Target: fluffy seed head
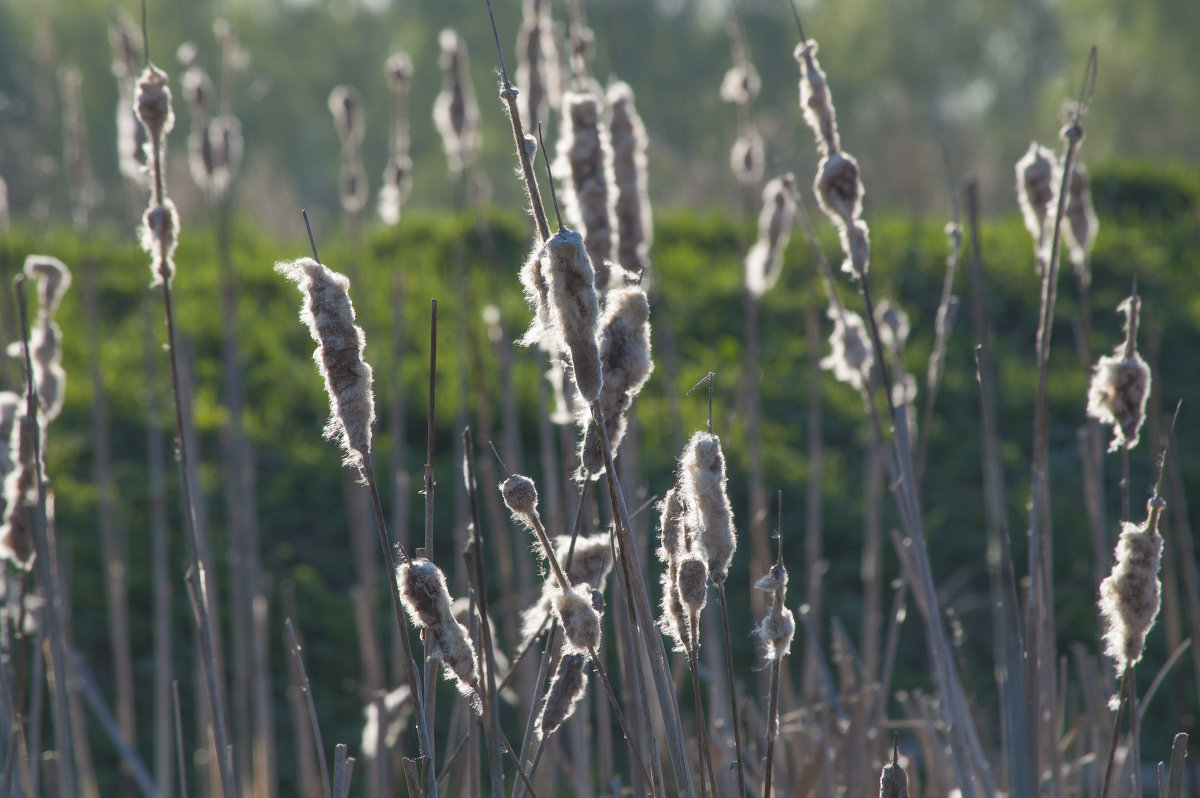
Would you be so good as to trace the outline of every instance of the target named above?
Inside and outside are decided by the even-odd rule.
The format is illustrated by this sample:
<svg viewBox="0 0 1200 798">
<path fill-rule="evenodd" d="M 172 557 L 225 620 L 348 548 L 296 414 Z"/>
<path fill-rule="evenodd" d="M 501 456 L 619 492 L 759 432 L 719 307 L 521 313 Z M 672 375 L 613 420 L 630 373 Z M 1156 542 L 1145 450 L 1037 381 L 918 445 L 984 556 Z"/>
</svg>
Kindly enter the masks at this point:
<svg viewBox="0 0 1200 798">
<path fill-rule="evenodd" d="M 552 542 L 558 560 L 562 565 L 571 583 L 578 586 L 585 584 L 595 589 L 603 590 L 607 576 L 611 571 L 613 563 L 609 543 L 609 535 L 603 532 L 588 536 L 579 536 L 576 541 L 569 565 L 567 561 L 567 554 L 570 548 L 571 535 L 556 536 Z"/>
<path fill-rule="evenodd" d="M 608 291 L 605 313 L 600 325 L 599 352 L 602 369 L 602 386 L 599 397 L 600 411 L 608 435 L 612 456 L 616 457 L 626 429 L 625 414 L 653 371 L 651 352 L 648 298 L 641 286 L 629 286 Z M 598 427 L 585 408 L 581 408 L 585 430 L 580 452 L 583 468 L 594 478 L 606 469 Z"/>
<path fill-rule="evenodd" d="M 143 223 L 139 231 L 139 238 L 142 249 L 151 256 L 152 287 L 165 283 L 170 286 L 175 275 L 174 255 L 178 242 L 179 226 L 179 217 L 174 204 L 170 198 L 164 198 L 161 203 L 151 204 L 143 214 Z"/>
<path fill-rule="evenodd" d="M 897 762 L 885 765 L 881 772 L 879 798 L 909 798 L 907 773 L 901 765 Z"/>
<path fill-rule="evenodd" d="M 439 63 L 443 72 L 442 90 L 435 100 L 433 112 L 435 125 L 442 139 L 450 171 L 456 178 L 468 169 L 477 157 L 479 148 L 478 109 L 469 75 L 466 44 L 455 30 L 445 29 L 439 35 L 440 56 Z"/>
<path fill-rule="evenodd" d="M 536 244 L 528 255 L 519 274 L 526 299 L 535 312 L 529 328 L 519 341 L 522 346 L 541 345 L 546 348 L 547 338 L 553 338 L 553 323 L 550 317 L 549 302 L 549 284 L 546 278 L 544 267 L 548 254 L 545 247 Z M 557 353 L 557 343 L 550 347 L 551 352 Z"/>
<path fill-rule="evenodd" d="M 861 182 L 859 167 L 855 158 L 848 154 L 837 151 L 823 157 L 818 167 L 814 190 L 822 210 L 841 228 L 849 226 L 861 215 L 864 190 Z"/>
<path fill-rule="evenodd" d="M 205 70 L 194 62 L 184 65 L 188 66 L 184 73 L 182 81 L 184 99 L 193 117 L 194 123 L 203 123 L 211 110 L 213 99 L 213 86 L 210 78 Z M 181 53 L 186 44 L 180 47 Z"/>
<path fill-rule="evenodd" d="M 825 74 L 822 70 L 816 57 L 818 46 L 816 40 L 809 40 L 798 45 L 793 54 L 800 67 L 799 100 L 806 122 L 814 132 L 818 149 L 822 155 L 839 152 L 840 147 L 835 112 L 830 96 Z"/>
<path fill-rule="evenodd" d="M 789 651 L 795 631 L 795 623 L 794 616 L 791 610 L 785 607 L 780 607 L 778 613 L 771 611 L 755 629 L 755 634 L 762 642 L 765 660 L 769 662 L 781 660 Z"/>
<path fill-rule="evenodd" d="M 585 654 L 599 646 L 601 635 L 601 621 L 599 613 L 593 606 L 590 587 L 584 586 L 556 590 L 552 604 L 555 615 L 563 628 L 564 636 L 564 652 Z"/>
<path fill-rule="evenodd" d="M 561 187 L 558 195 L 563 199 L 565 217 L 570 225 L 583 231 L 588 255 L 596 272 L 595 285 L 599 290 L 608 287 L 610 270 L 605 262 L 613 257 L 615 232 L 613 226 L 615 192 L 609 189 L 615 183 L 612 175 L 613 157 L 608 129 L 599 123 L 604 103 L 601 97 L 591 92 L 564 92 L 562 100 L 563 107 L 556 172 L 560 177 Z"/>
<path fill-rule="evenodd" d="M 3 485 L 3 515 L 0 519 L 0 558 L 8 558 L 15 567 L 27 570 L 32 566 L 35 550 L 31 521 L 38 502 L 38 475 L 33 442 L 38 432 L 38 426 L 34 418 L 26 415 L 18 415 L 15 420 L 10 441 L 11 451 L 15 465 L 6 475 Z"/>
<path fill-rule="evenodd" d="M 24 263 L 23 268 L 24 274 L 37 283 L 41 316 L 52 320 L 58 309 L 62 299 L 71 284 L 71 272 L 58 258 L 44 255 L 28 255 Z"/>
<path fill-rule="evenodd" d="M 402 92 L 406 90 L 413 73 L 413 67 L 410 56 L 405 52 L 398 50 L 390 55 L 385 64 L 385 72 L 390 86 L 393 92 Z"/>
<path fill-rule="evenodd" d="M 597 342 L 597 329 L 599 306 L 594 280 L 594 274 L 581 234 L 564 228 L 547 241 L 548 259 L 544 267 L 546 281 L 548 285 L 549 309 L 554 328 L 562 343 L 569 352 L 576 385 L 582 398 L 590 403 L 599 398 L 602 382 L 602 370 Z"/>
<path fill-rule="evenodd" d="M 648 266 L 648 252 L 652 230 L 652 224 L 647 184 L 647 155 L 648 139 L 644 125 L 636 109 L 632 90 L 627 83 L 617 81 L 608 88 L 606 98 L 610 115 L 609 127 L 613 159 L 613 174 L 616 193 L 615 204 L 617 261 L 624 270 L 639 276 Z"/>
<path fill-rule="evenodd" d="M 849 227 L 839 228 L 839 238 L 846 257 L 842 265 L 842 270 L 856 280 L 864 279 L 868 269 L 870 252 L 869 229 L 866 223 L 860 219 L 856 219 Z"/>
<path fill-rule="evenodd" d="M 1100 357 L 1094 369 L 1088 392 L 1087 415 L 1113 428 L 1113 438 L 1108 451 L 1115 451 L 1123 447 L 1132 448 L 1138 443 L 1141 428 L 1146 416 L 1146 408 L 1151 386 L 1151 373 L 1148 365 L 1136 350 L 1136 334 L 1138 319 L 1139 299 L 1132 295 L 1117 307 L 1126 317 L 1125 327 L 1126 339 L 1111 355 Z"/>
<path fill-rule="evenodd" d="M 415 626 L 429 630 L 435 654 L 441 658 L 446 667 L 446 672 L 456 683 L 463 695 L 474 698 L 478 682 L 475 651 L 464 626 L 455 619 L 444 573 L 428 559 L 418 558 L 402 564 L 397 568 L 398 585 L 403 603 Z M 475 708 L 478 713 L 481 709 L 476 703 Z"/>
<path fill-rule="evenodd" d="M 386 164 L 378 200 L 378 212 L 381 219 L 385 224 L 392 225 L 398 224 L 405 203 L 411 191 L 413 166 L 410 156 L 406 155 L 394 155 Z"/>
<path fill-rule="evenodd" d="M 684 490 L 677 485 L 670 488 L 658 505 L 660 516 L 660 545 L 658 549 L 659 559 L 666 563 L 678 560 L 689 547 L 686 532 L 686 522 L 688 510 L 684 496 Z"/>
<path fill-rule="evenodd" d="M 681 599 L 677 582 L 672 578 L 678 575 L 673 570 L 664 572 L 659 576 L 662 589 L 661 598 L 661 609 L 658 625 L 661 631 L 672 643 L 672 650 L 679 653 L 689 653 L 692 648 L 692 637 L 689 617 Z"/>
<path fill-rule="evenodd" d="M 344 465 L 361 468 L 371 449 L 371 428 L 375 419 L 372 368 L 364 361 L 365 335 L 355 323 L 355 312 L 349 296 L 350 281 L 309 257 L 294 261 L 276 263 L 275 270 L 296 283 L 305 297 L 299 316 L 318 345 L 313 354 L 330 398 L 331 415 L 324 431 L 325 438 L 338 441 L 344 451 Z"/>
<path fill-rule="evenodd" d="M 740 105 L 746 105 L 758 96 L 761 86 L 761 80 L 755 67 L 750 62 L 732 66 L 725 74 L 720 87 L 720 96 L 723 101 Z"/>
<path fill-rule="evenodd" d="M 731 148 L 730 161 L 732 170 L 739 183 L 746 187 L 757 186 L 763 178 L 765 159 L 765 147 L 763 139 L 757 128 L 748 124 L 739 134 Z"/>
<path fill-rule="evenodd" d="M 849 310 L 830 307 L 827 313 L 835 325 L 830 336 L 831 354 L 820 361 L 821 369 L 832 371 L 836 379 L 861 391 L 865 385 L 864 379 L 873 364 L 873 355 L 868 340 L 865 324 L 859 315 Z"/>
<path fill-rule="evenodd" d="M 910 324 L 908 316 L 901 307 L 887 300 L 882 300 L 875 308 L 875 317 L 879 330 L 881 341 L 890 351 L 894 352 L 903 347 L 907 340 L 910 330 Z"/>
<path fill-rule="evenodd" d="M 11 446 L 16 419 L 20 416 L 20 409 L 23 403 L 22 397 L 11 391 L 0 391 L 0 483 L 16 465 L 14 457 L 17 450 Z M 4 497 L 0 492 L 0 514 L 2 514 Z"/>
<path fill-rule="evenodd" d="M 500 487 L 505 503 L 516 520 L 533 529 L 538 518 L 538 510 L 537 506 L 538 496 L 535 483 L 529 478 L 522 475 L 511 475 Z"/>
<path fill-rule="evenodd" d="M 576 704 L 586 691 L 587 683 L 587 675 L 585 670 L 586 658 L 578 654 L 565 654 L 561 658 L 549 688 L 544 706 L 536 728 L 539 739 L 545 739 L 573 714 Z"/>
<path fill-rule="evenodd" d="M 759 218 L 759 237 L 745 258 L 745 282 L 748 291 L 755 297 L 761 297 L 776 284 L 781 273 L 784 251 L 788 244 L 795 207 L 791 192 L 794 181 L 793 175 L 789 173 L 769 181 L 762 191 L 763 206 Z"/>
<path fill-rule="evenodd" d="M 1016 164 L 1016 188 L 1018 200 L 1025 225 L 1035 242 L 1041 244 L 1050 206 L 1056 195 L 1054 176 L 1056 170 L 1054 153 L 1033 141 L 1025 154 Z"/>
<path fill-rule="evenodd" d="M 1092 202 L 1089 177 L 1085 168 L 1076 164 L 1068 181 L 1065 217 L 1068 223 L 1063 229 L 1064 239 L 1070 251 L 1071 259 L 1077 271 L 1086 283 L 1090 283 L 1090 275 L 1085 272 L 1088 257 L 1093 247 L 1098 229 L 1098 221 Z"/>
<path fill-rule="evenodd" d="M 684 487 L 686 504 L 691 508 L 690 524 L 696 531 L 695 543 L 697 552 L 706 559 L 711 577 L 718 583 L 724 580 L 736 548 L 736 533 L 733 523 L 732 511 L 726 491 L 725 461 L 719 438 L 715 435 L 702 431 L 694 434 L 685 449 L 680 464 L 680 475 Z"/>
<path fill-rule="evenodd" d="M 342 208 L 348 214 L 355 214 L 361 211 L 366 204 L 368 197 L 368 190 L 366 174 L 361 161 L 356 157 L 343 163 L 339 178 L 339 198 Z"/>
<path fill-rule="evenodd" d="M 350 152 L 355 152 L 361 144 L 365 129 L 361 100 L 357 89 L 350 85 L 338 85 L 331 90 L 328 100 L 328 107 L 333 117 L 335 128 L 344 149 Z"/>
<path fill-rule="evenodd" d="M 677 582 L 680 599 L 684 606 L 693 614 L 699 613 L 706 606 L 707 596 L 708 567 L 704 559 L 696 555 L 690 555 L 679 561 Z"/>
<path fill-rule="evenodd" d="M 174 117 L 167 74 L 152 64 L 148 64 L 138 78 L 136 94 L 134 100 L 134 108 L 138 118 L 145 127 L 151 140 L 161 143 L 164 136 L 172 130 L 174 123 Z"/>
<path fill-rule="evenodd" d="M 518 58 L 516 81 L 521 90 L 518 96 L 519 113 L 524 121 L 525 130 L 536 130 L 538 123 L 547 121 L 549 107 L 557 104 L 560 94 L 559 79 L 559 59 L 548 0 L 526 0 L 523 4 L 523 18 L 518 34 L 517 52 Z"/>
<path fill-rule="evenodd" d="M 1115 660 L 1118 674 L 1141 658 L 1147 634 L 1152 627 L 1159 611 L 1161 588 L 1159 577 L 1163 540 L 1157 531 L 1158 519 L 1165 502 L 1157 497 L 1148 502 L 1148 519 L 1141 525 L 1125 522 L 1117 544 L 1112 572 L 1101 582 L 1099 606 L 1105 629 L 1106 653 Z"/>
</svg>

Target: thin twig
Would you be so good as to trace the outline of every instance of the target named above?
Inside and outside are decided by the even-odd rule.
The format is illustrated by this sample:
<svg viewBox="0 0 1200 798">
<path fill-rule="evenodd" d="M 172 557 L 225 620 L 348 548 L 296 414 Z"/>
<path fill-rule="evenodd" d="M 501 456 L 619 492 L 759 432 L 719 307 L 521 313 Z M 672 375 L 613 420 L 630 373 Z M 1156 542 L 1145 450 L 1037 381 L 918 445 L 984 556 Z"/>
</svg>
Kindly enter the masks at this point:
<svg viewBox="0 0 1200 798">
<path fill-rule="evenodd" d="M 179 694 L 179 680 L 172 680 L 172 697 L 177 764 L 179 772 L 180 792 L 181 798 L 188 798 L 187 775 L 182 726 L 181 710 Z"/>
</svg>

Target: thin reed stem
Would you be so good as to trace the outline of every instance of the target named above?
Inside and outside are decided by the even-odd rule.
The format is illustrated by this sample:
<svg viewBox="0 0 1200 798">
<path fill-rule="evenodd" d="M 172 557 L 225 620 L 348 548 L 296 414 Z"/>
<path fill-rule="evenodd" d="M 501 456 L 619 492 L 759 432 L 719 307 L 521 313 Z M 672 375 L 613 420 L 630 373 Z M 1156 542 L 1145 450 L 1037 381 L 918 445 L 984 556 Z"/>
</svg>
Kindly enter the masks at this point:
<svg viewBox="0 0 1200 798">
<path fill-rule="evenodd" d="M 181 798 L 188 798 L 187 775 L 185 755 L 178 679 L 171 682 L 175 742 L 177 763 L 178 768 Z"/>
<path fill-rule="evenodd" d="M 702 690 L 699 674 L 697 653 L 694 646 L 688 653 L 688 664 L 692 682 L 696 721 L 698 756 L 700 760 L 700 796 L 705 794 L 707 776 L 707 785 L 711 785 L 711 794 L 716 795 L 717 784 L 711 758 L 711 748 L 708 737 L 707 725 L 703 709 Z"/>
<path fill-rule="evenodd" d="M 727 604 L 724 578 L 714 579 L 717 589 L 720 606 L 722 626 L 724 635 L 725 659 L 731 708 L 731 722 L 734 738 L 737 776 L 740 796 L 746 797 L 745 779 L 740 729 L 740 717 L 732 655 L 731 633 L 729 624 Z"/>
<path fill-rule="evenodd" d="M 1112 779 L 1116 751 L 1120 736 L 1121 723 L 1127 701 L 1127 696 L 1132 687 L 1132 677 L 1133 669 L 1132 665 L 1126 665 L 1121 678 L 1118 697 L 1118 702 L 1107 760 L 1101 798 L 1108 798 Z"/>
<path fill-rule="evenodd" d="M 614 712 L 616 718 L 628 745 L 631 757 L 637 768 L 639 775 L 648 784 L 654 784 L 638 750 L 606 672 L 595 646 L 590 646 L 589 651 L 592 662 L 603 685 Z"/>
<path fill-rule="evenodd" d="M 294 657 L 301 682 L 300 687 L 305 695 L 312 725 L 313 739 L 320 770 L 325 798 L 332 798 L 332 790 L 318 718 L 309 680 L 298 640 L 290 616 L 285 622 L 290 639 L 292 653 Z M 384 752 L 378 752 L 382 756 Z"/>
</svg>

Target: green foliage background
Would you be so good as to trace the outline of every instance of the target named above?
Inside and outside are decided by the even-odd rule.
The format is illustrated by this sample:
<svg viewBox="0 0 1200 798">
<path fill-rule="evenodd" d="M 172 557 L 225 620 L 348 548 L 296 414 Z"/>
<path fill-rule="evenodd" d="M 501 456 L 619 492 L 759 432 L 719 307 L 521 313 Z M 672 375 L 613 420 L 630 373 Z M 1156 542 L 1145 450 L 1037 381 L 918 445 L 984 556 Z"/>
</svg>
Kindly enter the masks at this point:
<svg viewBox="0 0 1200 798">
<path fill-rule="evenodd" d="M 297 319 L 300 296 L 271 266 L 307 252 L 302 232 L 283 241 L 262 235 L 250 207 L 237 220 L 234 239 L 247 426 L 256 452 L 263 567 L 271 600 L 272 643 L 280 641 L 282 594 L 292 592 L 326 740 L 358 743 L 358 666 L 349 593 L 354 574 L 339 454 L 320 434 L 328 403 L 310 356 L 314 345 Z M 17 227 L 0 239 L 0 277 L 15 275 L 27 253 L 53 253 L 73 268 L 76 278 L 60 312 L 68 380 L 65 411 L 49 430 L 48 467 L 57 497 L 59 536 L 70 586 L 76 642 L 104 685 L 110 685 L 103 565 L 96 519 L 89 367 L 98 360 L 109 405 L 120 526 L 129 545 L 135 664 L 140 681 L 152 677 L 151 601 L 146 417 L 152 402 L 164 422 L 171 418 L 159 294 L 150 290 L 146 258 L 127 237 L 83 237 L 66 229 Z M 468 386 L 498 409 L 502 401 L 497 359 L 488 348 L 479 310 L 485 301 L 499 306 L 506 337 L 517 338 L 529 318 L 516 277 L 531 231 L 528 218 L 494 208 L 485 215 L 494 243 L 485 248 L 473 214 L 410 213 L 396 229 L 371 229 L 361 246 L 335 234 L 320 240 L 322 257 L 332 268 L 356 275 L 351 294 L 367 336 L 382 419 L 396 375 L 407 397 L 407 461 L 413 484 L 409 536 L 420 534 L 429 300 L 438 299 L 437 534 L 450 552 L 460 452 L 454 420 L 469 329 L 485 346 L 483 381 Z M 735 517 L 746 527 L 747 479 L 744 414 L 736 399 L 745 342 L 741 260 L 755 233 L 748 222 L 717 212 L 672 211 L 658 214 L 651 281 L 657 369 L 637 404 L 644 497 L 665 492 L 684 436 L 704 425 L 706 401 L 682 394 L 709 370 L 716 372 L 714 428 L 725 440 Z M 1136 162 L 1094 168 L 1094 196 L 1102 225 L 1094 256 L 1093 310 L 1094 352 L 1108 351 L 1122 339 L 1116 306 L 1136 276 L 1143 301 L 1141 348 L 1154 370 L 1155 400 L 1168 413 L 1182 399 L 1178 452 L 1188 486 L 1200 485 L 1197 352 L 1200 173 Z M 923 497 L 935 577 L 961 624 L 965 678 L 982 714 L 990 716 L 991 646 L 986 598 L 979 417 L 970 320 L 969 264 L 964 260 L 956 287 L 961 303 L 933 428 Z M 784 491 L 783 546 L 792 574 L 791 604 L 799 604 L 807 580 L 802 555 L 810 365 L 802 321 L 806 308 L 826 302 L 806 247 L 795 236 L 780 284 L 765 297 L 760 320 L 764 459 L 768 491 Z M 986 222 L 981 231 L 1013 554 L 1022 575 L 1035 369 L 1033 357 L 1037 293 L 1030 238 L 1016 217 Z M 1052 479 L 1060 641 L 1098 649 L 1091 548 L 1084 516 L 1076 430 L 1083 424 L 1087 381 L 1072 344 L 1077 292 L 1069 266 L 1062 273 L 1050 375 Z M 217 275 L 211 227 L 185 219 L 175 291 L 185 350 L 192 365 L 205 499 L 216 553 L 227 551 L 218 438 L 223 424 Z M 825 612 L 858 629 L 864 427 L 858 396 L 825 374 L 819 386 L 824 407 L 823 538 L 831 568 L 824 587 Z M 906 363 L 922 385 L 947 251 L 942 219 L 879 214 L 872 219 L 874 292 L 899 303 L 914 322 Z M 538 478 L 536 396 L 545 357 L 536 351 L 517 350 L 515 373 L 525 471 Z M 1183 694 L 1152 706 L 1143 742 L 1145 757 L 1162 758 L 1172 731 L 1194 725 L 1197 686 L 1183 678 Z M 176 670 L 186 679 L 194 656 L 183 583 L 185 552 L 171 473 Z M 912 619 L 904 628 L 898 686 L 924 686 L 928 672 L 922 632 Z M 1146 434 L 1133 455 L 1132 497 L 1137 519 L 1155 476 L 1154 444 Z M 748 544 L 744 539 L 730 579 L 735 627 L 750 627 Z M 1118 458 L 1105 458 L 1109 528 L 1119 515 Z M 93 279 L 99 293 L 99 335 L 85 328 L 82 296 Z M 1151 634 L 1145 679 L 1167 656 L 1161 622 Z M 281 720 L 287 659 L 277 643 L 271 653 Z M 387 463 L 394 433 L 381 421 L 374 442 L 380 471 Z M 0 305 L 5 340 L 17 338 L 10 292 Z M 388 343 L 394 322 L 404 326 L 404 358 L 395 362 Z M 748 636 L 736 651 L 740 673 L 749 674 L 755 652 Z M 392 281 L 401 272 L 408 289 L 402 310 L 390 306 Z M 5 362 L 0 379 L 6 389 L 20 385 L 16 362 Z M 279 721 L 284 792 L 291 753 Z M 139 694 L 140 728 L 149 730 L 150 696 Z M 385 636 L 392 625 L 380 590 L 378 619 Z M 675 368 L 663 360 L 666 334 L 674 340 Z M 826 253 L 838 252 L 832 230 L 821 231 Z M 845 280 L 842 293 L 851 309 L 861 305 Z M 803 644 L 787 662 L 798 678 Z M 218 579 L 228 589 L 229 564 L 221 560 Z M 495 598 L 518 588 L 495 583 Z M 889 549 L 885 573 L 898 575 Z M 889 502 L 884 523 L 895 524 Z"/>
</svg>

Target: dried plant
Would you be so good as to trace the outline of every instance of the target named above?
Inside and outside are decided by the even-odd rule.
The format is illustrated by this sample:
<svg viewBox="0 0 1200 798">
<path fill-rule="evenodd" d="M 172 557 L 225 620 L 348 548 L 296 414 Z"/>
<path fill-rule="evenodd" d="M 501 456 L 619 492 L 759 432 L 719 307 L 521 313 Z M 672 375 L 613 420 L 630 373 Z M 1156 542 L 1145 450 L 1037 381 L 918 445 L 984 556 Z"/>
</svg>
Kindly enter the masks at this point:
<svg viewBox="0 0 1200 798">
<path fill-rule="evenodd" d="M 465 41 L 455 30 L 445 29 L 439 35 L 440 56 L 439 61 L 443 74 L 442 89 L 435 101 L 433 113 L 435 125 L 441 137 L 451 175 L 461 179 L 473 166 L 479 153 L 479 112 L 469 75 L 468 58 Z"/>
<path fill-rule="evenodd" d="M 627 83 L 618 81 L 609 86 L 605 97 L 609 111 L 609 128 L 613 161 L 613 184 L 616 194 L 614 209 L 616 222 L 617 262 L 626 273 L 641 277 L 649 265 L 648 253 L 652 236 L 651 210 L 647 187 L 647 157 L 648 137 L 643 123 L 634 103 L 634 93 Z"/>
<path fill-rule="evenodd" d="M 789 240 L 795 207 L 792 197 L 794 178 L 790 172 L 767 183 L 762 192 L 762 208 L 759 218 L 759 237 L 745 258 L 745 284 L 752 297 L 760 298 L 776 284 L 781 273 L 784 253 Z"/>
<path fill-rule="evenodd" d="M 518 63 L 516 80 L 522 91 L 518 98 L 520 114 L 528 129 L 536 130 L 540 123 L 548 122 L 548 109 L 558 106 L 561 93 L 559 59 L 549 0 L 524 0 L 522 7 L 522 21 L 517 40 Z"/>
<path fill-rule="evenodd" d="M 397 568 L 397 579 L 402 599 L 415 627 L 425 629 L 428 633 L 426 639 L 432 656 L 440 658 L 445 666 L 447 678 L 451 678 L 465 697 L 469 698 L 476 713 L 483 712 L 478 697 L 479 680 L 475 650 L 465 627 L 454 618 L 445 576 L 441 569 L 427 559 L 418 558 L 403 563 Z"/>
<path fill-rule="evenodd" d="M 555 170 L 560 176 L 560 192 L 568 225 L 582 231 L 591 265 L 595 270 L 595 286 L 599 291 L 608 288 L 611 271 L 611 260 L 615 252 L 614 205 L 615 201 L 612 146 L 608 129 L 602 123 L 603 100 L 597 93 L 570 91 L 564 93 L 562 101 L 563 110 Z"/>
<path fill-rule="evenodd" d="M 1150 394 L 1151 378 L 1149 367 L 1136 349 L 1136 341 L 1140 303 L 1140 298 L 1133 294 L 1116 308 L 1125 315 L 1125 340 L 1111 355 L 1101 357 L 1096 364 L 1088 392 L 1087 415 L 1113 428 L 1113 438 L 1108 451 L 1130 449 L 1137 445 L 1141 428 L 1146 416 L 1146 405 Z"/>
<path fill-rule="evenodd" d="M 406 100 L 413 69 L 411 60 L 405 51 L 397 50 L 385 62 L 385 71 L 392 94 L 392 111 L 389 135 L 389 158 L 384 170 L 378 201 L 378 213 L 385 224 L 394 225 L 398 223 L 404 206 L 411 191 L 413 165 L 409 152 L 410 143 Z"/>
</svg>

